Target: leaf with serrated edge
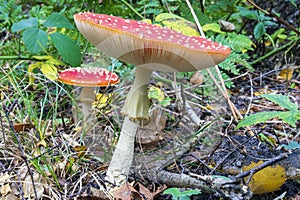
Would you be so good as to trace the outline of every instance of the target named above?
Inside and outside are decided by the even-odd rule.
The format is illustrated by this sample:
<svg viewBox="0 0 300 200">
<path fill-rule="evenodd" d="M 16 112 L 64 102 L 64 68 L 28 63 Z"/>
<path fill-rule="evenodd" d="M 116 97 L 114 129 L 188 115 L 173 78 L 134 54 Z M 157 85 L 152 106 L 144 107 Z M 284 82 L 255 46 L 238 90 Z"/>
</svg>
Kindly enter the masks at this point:
<svg viewBox="0 0 300 200">
<path fill-rule="evenodd" d="M 48 41 L 47 33 L 44 31 L 36 27 L 32 27 L 23 32 L 22 37 L 23 35 L 23 40 L 28 51 L 32 54 L 34 54 L 46 48 Z"/>
<path fill-rule="evenodd" d="M 74 29 L 74 26 L 65 18 L 63 14 L 57 13 L 52 13 L 46 20 L 43 25 L 43 26 L 48 28 L 49 27 L 66 28 L 70 29 Z"/>
<path fill-rule="evenodd" d="M 74 40 L 73 40 L 69 37 L 68 36 L 61 33 L 56 32 L 52 34 L 49 34 L 54 45 L 65 62 L 70 64 L 73 66 L 79 66 L 81 62 L 82 55 L 79 47 L 78 44 L 76 44 Z"/>
<path fill-rule="evenodd" d="M 277 117 L 281 112 L 277 111 L 273 111 L 275 112 L 266 112 L 256 113 L 248 116 L 241 120 L 235 129 L 237 129 L 241 127 L 249 126 L 254 124 L 261 123 L 273 118 Z"/>
<path fill-rule="evenodd" d="M 262 94 L 261 96 L 279 105 L 284 108 L 288 109 L 289 110 L 297 110 L 297 108 L 298 108 L 296 104 L 295 104 L 290 101 L 288 96 L 277 94 Z"/>
<path fill-rule="evenodd" d="M 21 31 L 25 29 L 27 29 L 31 27 L 38 27 L 38 20 L 35 18 L 28 18 L 30 19 L 25 19 L 13 24 L 12 27 L 12 32 L 16 32 Z"/>
</svg>

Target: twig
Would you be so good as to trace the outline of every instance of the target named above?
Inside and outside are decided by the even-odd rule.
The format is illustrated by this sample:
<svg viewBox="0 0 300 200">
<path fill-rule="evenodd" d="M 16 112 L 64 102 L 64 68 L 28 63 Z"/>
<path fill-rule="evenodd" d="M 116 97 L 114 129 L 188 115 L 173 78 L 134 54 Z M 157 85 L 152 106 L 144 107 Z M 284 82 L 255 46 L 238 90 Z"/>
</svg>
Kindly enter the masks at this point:
<svg viewBox="0 0 300 200">
<path fill-rule="evenodd" d="M 208 68 L 207 70 L 208 72 L 211 77 L 218 88 L 221 92 L 224 97 L 227 101 L 233 115 L 236 121 L 238 121 L 238 116 L 241 120 L 243 118 L 239 111 L 238 110 L 235 106 L 231 101 L 226 90 L 226 85 L 225 87 L 224 81 L 220 72 L 218 65 L 216 65 L 215 68 L 217 72 L 218 76 L 221 81 L 221 87 L 218 83 L 215 78 L 212 74 Z M 205 38 L 205 35 L 202 29 L 198 19 L 189 1 L 190 0 L 186 0 L 186 2 L 193 16 L 199 31 L 200 31 L 201 35 L 201 36 Z"/>
<path fill-rule="evenodd" d="M 192 107 L 190 105 L 186 99 L 184 95 L 183 87 L 181 86 L 176 86 L 175 82 L 173 85 L 174 88 L 178 87 L 177 88 L 181 91 L 179 92 L 178 93 L 178 97 L 182 104 L 183 104 L 183 108 L 182 112 L 187 112 L 187 113 L 190 118 L 195 124 L 199 126 L 200 125 L 202 121 L 201 120 L 194 111 Z"/>
<path fill-rule="evenodd" d="M 249 177 L 250 179 L 253 175 L 254 174 L 259 171 L 271 165 L 288 157 L 288 154 L 287 153 L 283 153 L 278 156 L 271 159 L 272 160 L 267 161 L 260 165 L 252 168 L 249 170 L 239 174 L 236 177 L 235 175 L 235 179 L 240 179 L 245 177 L 249 175 L 251 176 Z"/>
<path fill-rule="evenodd" d="M 253 91 L 253 85 L 252 78 L 250 74 L 248 74 L 249 77 L 250 87 L 251 85 L 250 90 L 251 93 L 249 102 L 246 113 L 247 114 L 250 112 L 251 106 L 253 99 L 254 94 Z"/>
<path fill-rule="evenodd" d="M 273 55 L 287 48 L 295 43 L 295 44 L 299 42 L 299 38 L 298 40 L 292 40 L 278 48 L 275 49 L 270 52 L 269 52 L 266 54 L 251 62 L 248 64 L 252 65 L 256 64 Z"/>
</svg>

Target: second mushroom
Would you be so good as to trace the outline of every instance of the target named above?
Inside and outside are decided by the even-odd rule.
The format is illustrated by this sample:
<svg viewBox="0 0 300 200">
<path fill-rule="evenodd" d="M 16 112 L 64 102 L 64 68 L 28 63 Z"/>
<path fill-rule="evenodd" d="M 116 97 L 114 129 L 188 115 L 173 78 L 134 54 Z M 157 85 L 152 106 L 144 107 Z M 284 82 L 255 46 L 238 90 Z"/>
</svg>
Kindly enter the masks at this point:
<svg viewBox="0 0 300 200">
<path fill-rule="evenodd" d="M 218 43 L 199 37 L 187 36 L 168 28 L 142 22 L 103 14 L 98 14 L 88 12 L 75 14 L 74 19 L 79 30 L 86 38 L 89 41 L 101 51 L 114 58 L 136 65 L 135 79 L 133 84 L 126 99 L 123 111 L 126 115 L 123 124 L 119 140 L 117 144 L 109 167 L 107 173 L 107 179 L 119 185 L 125 181 L 130 169 L 134 153 L 134 141 L 137 128 L 149 119 L 149 101 L 147 93 L 148 84 L 153 70 L 169 72 L 186 72 L 199 70 L 213 66 L 225 60 L 230 53 L 230 49 Z"/>
</svg>

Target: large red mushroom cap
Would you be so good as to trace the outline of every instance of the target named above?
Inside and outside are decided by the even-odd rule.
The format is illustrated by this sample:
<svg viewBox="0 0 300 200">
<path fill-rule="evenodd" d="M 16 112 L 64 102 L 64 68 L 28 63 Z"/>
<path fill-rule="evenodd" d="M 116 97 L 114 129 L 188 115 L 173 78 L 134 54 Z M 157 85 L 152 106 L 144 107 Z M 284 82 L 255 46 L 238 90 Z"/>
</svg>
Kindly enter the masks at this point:
<svg viewBox="0 0 300 200">
<path fill-rule="evenodd" d="M 92 87 L 101 87 L 105 86 L 114 85 L 118 83 L 119 81 L 119 77 L 114 73 L 102 68 L 82 68 L 78 67 L 76 68 L 70 68 L 63 71 L 59 73 L 58 78 L 58 80 L 66 84 L 75 85 L 75 86 Z"/>
<path fill-rule="evenodd" d="M 193 71 L 211 67 L 225 60 L 230 53 L 230 49 L 220 44 L 201 37 L 189 36 L 184 35 L 174 30 L 168 28 L 133 20 L 125 19 L 118 17 L 101 14 L 96 14 L 89 12 L 84 13 L 79 13 L 74 15 L 75 22 L 80 32 L 95 46 L 101 51 L 117 59 L 134 64 L 140 67 L 145 67 L 152 70 L 167 71 L 167 72 L 174 71 L 182 72 Z"/>
</svg>

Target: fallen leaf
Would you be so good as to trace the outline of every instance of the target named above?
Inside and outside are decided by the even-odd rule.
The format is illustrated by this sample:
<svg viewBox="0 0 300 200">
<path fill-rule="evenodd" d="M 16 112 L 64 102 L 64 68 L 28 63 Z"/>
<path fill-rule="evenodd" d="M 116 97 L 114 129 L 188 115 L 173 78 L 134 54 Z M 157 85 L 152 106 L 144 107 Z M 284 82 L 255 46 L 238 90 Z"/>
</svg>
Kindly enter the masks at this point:
<svg viewBox="0 0 300 200">
<path fill-rule="evenodd" d="M 2 185 L 0 190 L 1 194 L 1 196 L 5 196 L 9 193 L 11 192 L 11 188 L 9 184 L 6 184 Z"/>
<path fill-rule="evenodd" d="M 151 192 L 150 190 L 140 183 L 138 183 L 139 188 L 139 192 L 147 199 L 145 200 L 153 200 L 157 194 L 158 194 L 165 190 L 167 187 L 168 186 L 164 185 L 156 189 L 155 191 Z"/>
<path fill-rule="evenodd" d="M 75 146 L 73 147 L 77 154 L 78 159 L 79 158 L 81 158 L 86 154 L 87 150 L 87 147 L 83 145 L 78 145 L 80 146 Z"/>
<path fill-rule="evenodd" d="M 275 165 L 277 166 L 269 166 L 255 173 L 252 177 L 248 185 L 251 189 L 254 195 L 255 194 L 262 194 L 272 192 L 280 189 L 281 186 L 285 183 L 286 179 L 286 173 L 285 168 L 279 165 Z M 248 166 L 243 166 L 243 171 L 247 171 L 257 166 L 261 165 L 264 161 L 260 161 L 257 163 L 253 162 Z M 247 181 L 248 177 L 247 178 L 246 176 L 245 181 Z"/>
<path fill-rule="evenodd" d="M 24 131 L 29 129 L 34 128 L 34 125 L 26 123 L 16 123 L 18 124 L 14 124 L 14 130 L 18 132 Z"/>
<path fill-rule="evenodd" d="M 126 182 L 117 189 L 116 189 L 113 191 L 112 192 L 113 197 L 117 200 L 133 200 L 131 199 L 137 200 L 141 200 L 143 199 L 140 194 L 136 191 L 134 187 L 132 186 L 127 182 Z"/>
<path fill-rule="evenodd" d="M 162 140 L 163 138 L 163 131 L 161 131 L 165 128 L 166 122 L 166 118 L 161 109 L 158 107 L 151 112 L 151 118 L 150 123 L 144 126 L 139 128 L 136 135 L 136 141 L 141 144 L 154 144 Z"/>
<path fill-rule="evenodd" d="M 277 80 L 287 80 L 287 81 L 291 79 L 293 75 L 294 69 L 292 68 L 286 68 L 282 70 L 281 70 L 277 76 Z"/>
</svg>

